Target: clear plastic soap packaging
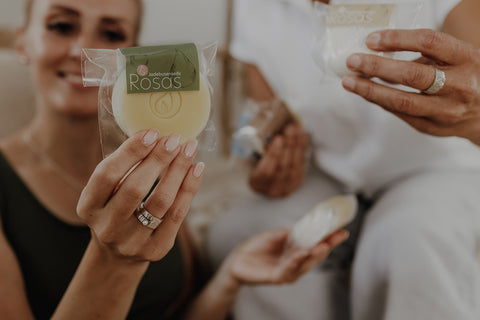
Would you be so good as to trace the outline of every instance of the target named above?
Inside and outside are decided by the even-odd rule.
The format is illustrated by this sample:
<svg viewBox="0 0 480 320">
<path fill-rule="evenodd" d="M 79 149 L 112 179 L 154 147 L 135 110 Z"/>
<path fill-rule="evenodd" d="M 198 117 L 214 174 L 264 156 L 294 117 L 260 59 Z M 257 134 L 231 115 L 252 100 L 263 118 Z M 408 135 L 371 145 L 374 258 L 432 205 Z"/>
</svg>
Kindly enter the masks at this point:
<svg viewBox="0 0 480 320">
<path fill-rule="evenodd" d="M 422 2 L 404 2 L 380 0 L 340 0 L 328 5 L 316 1 L 313 9 L 315 25 L 315 36 L 313 50 L 313 56 L 322 71 L 326 74 L 342 77 L 354 73 L 346 67 L 346 60 L 351 54 L 358 53 L 373 54 L 394 59 L 396 54 L 370 50 L 365 43 L 366 37 L 372 32 L 385 29 L 410 29 L 414 28 L 423 5 Z"/>
<path fill-rule="evenodd" d="M 182 143 L 192 139 L 199 139 L 199 149 L 212 150 L 216 143 L 215 130 L 212 115 L 212 103 L 213 89 L 212 85 L 217 47 L 215 43 L 204 45 L 189 43 L 163 45 L 127 48 L 113 50 L 88 48 L 82 49 L 82 74 L 84 87 L 99 87 L 98 100 L 98 115 L 103 155 L 107 156 L 117 149 L 128 137 L 141 130 L 154 129 L 159 131 L 160 136 L 168 136 L 172 134 L 181 134 Z"/>
</svg>

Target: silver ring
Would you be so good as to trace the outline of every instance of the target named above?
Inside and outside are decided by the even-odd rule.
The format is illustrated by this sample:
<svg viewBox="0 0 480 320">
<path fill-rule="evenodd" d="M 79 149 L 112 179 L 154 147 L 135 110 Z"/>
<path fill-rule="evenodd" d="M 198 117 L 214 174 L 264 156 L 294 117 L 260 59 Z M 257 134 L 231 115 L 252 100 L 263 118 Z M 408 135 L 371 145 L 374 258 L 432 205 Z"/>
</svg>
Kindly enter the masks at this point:
<svg viewBox="0 0 480 320">
<path fill-rule="evenodd" d="M 154 216 L 147 211 L 145 207 L 143 201 L 138 209 L 137 208 L 136 214 L 138 221 L 144 226 L 154 230 L 155 229 L 163 222 L 163 219 L 160 219 Z"/>
<path fill-rule="evenodd" d="M 444 72 L 435 67 L 435 79 L 431 86 L 428 89 L 424 90 L 424 93 L 432 95 L 433 94 L 435 94 L 443 88 L 445 84 L 446 80 L 446 76 Z"/>
</svg>

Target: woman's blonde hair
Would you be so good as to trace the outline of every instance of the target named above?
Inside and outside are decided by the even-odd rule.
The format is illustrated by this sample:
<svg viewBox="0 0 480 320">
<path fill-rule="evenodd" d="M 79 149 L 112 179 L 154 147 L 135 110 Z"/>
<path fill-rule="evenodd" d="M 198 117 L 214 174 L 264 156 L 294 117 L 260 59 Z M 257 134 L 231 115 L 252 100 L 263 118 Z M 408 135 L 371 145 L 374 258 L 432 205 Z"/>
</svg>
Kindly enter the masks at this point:
<svg viewBox="0 0 480 320">
<path fill-rule="evenodd" d="M 137 24 L 135 32 L 135 42 L 137 42 L 141 31 L 143 15 L 144 11 L 143 0 L 136 0 L 136 2 L 138 6 L 138 15 Z M 35 0 L 25 0 L 25 20 L 24 25 L 27 26 L 29 22 L 30 19 L 33 2 Z"/>
</svg>

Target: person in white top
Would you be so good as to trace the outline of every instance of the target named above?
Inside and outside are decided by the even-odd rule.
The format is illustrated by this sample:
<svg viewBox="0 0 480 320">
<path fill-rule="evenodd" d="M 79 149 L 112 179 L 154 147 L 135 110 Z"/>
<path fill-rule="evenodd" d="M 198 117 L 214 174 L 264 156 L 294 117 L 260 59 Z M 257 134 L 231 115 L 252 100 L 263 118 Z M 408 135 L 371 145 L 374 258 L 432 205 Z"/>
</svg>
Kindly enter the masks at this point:
<svg viewBox="0 0 480 320">
<path fill-rule="evenodd" d="M 417 125 L 396 111 L 394 102 L 381 100 L 385 92 L 368 90 L 375 84 L 359 77 L 344 79 L 343 86 L 359 96 L 346 92 L 337 78 L 327 82 L 312 58 L 311 43 L 313 33 L 310 0 L 239 0 L 235 2 L 232 55 L 249 64 L 250 91 L 255 99 L 266 100 L 276 97 L 284 101 L 300 116 L 304 130 L 309 134 L 314 157 L 314 167 L 301 185 L 301 175 L 285 173 L 286 168 L 303 169 L 298 153 L 303 150 L 304 132 L 297 126 L 291 126 L 273 140 L 266 154 L 252 171 L 250 184 L 255 191 L 270 196 L 291 196 L 284 198 L 270 198 L 252 193 L 241 199 L 213 223 L 207 238 L 208 253 L 215 265 L 236 243 L 266 226 L 290 226 L 317 202 L 338 193 L 352 192 L 362 195 L 365 218 L 356 247 L 352 266 L 337 261 L 336 268 L 319 267 L 294 284 L 274 292 L 268 287 L 247 288 L 242 291 L 235 308 L 234 319 L 345 319 L 350 316 L 354 319 L 477 319 L 480 315 L 480 274 L 477 260 L 480 238 L 480 148 L 466 139 L 457 137 L 439 138 L 419 132 L 435 133 Z M 420 16 L 421 27 L 446 30 L 458 38 L 477 44 L 473 31 L 479 10 L 471 10 L 476 1 L 439 0 L 425 2 L 424 12 Z M 371 64 L 361 55 L 362 63 L 353 65 L 350 56 L 348 67 L 369 76 L 377 76 L 400 83 L 401 71 L 396 74 L 367 69 Z M 455 86 L 450 85 L 451 77 L 437 95 L 459 96 Z M 471 130 L 468 134 L 441 131 L 437 135 L 457 135 L 477 141 Z M 428 96 L 430 109 L 440 101 Z M 362 97 L 379 104 L 394 114 L 365 101 Z M 461 82 L 461 72 L 450 72 L 457 80 Z M 412 33 L 407 38 L 411 41 L 421 35 Z M 450 66 L 441 65 L 448 77 Z M 458 42 L 448 42 L 457 50 Z M 394 79 L 385 78 L 385 73 L 389 73 Z M 356 234 L 356 229 L 352 227 L 352 239 Z M 430 66 L 429 81 L 433 81 Z M 349 286 L 350 294 L 344 292 Z"/>
</svg>

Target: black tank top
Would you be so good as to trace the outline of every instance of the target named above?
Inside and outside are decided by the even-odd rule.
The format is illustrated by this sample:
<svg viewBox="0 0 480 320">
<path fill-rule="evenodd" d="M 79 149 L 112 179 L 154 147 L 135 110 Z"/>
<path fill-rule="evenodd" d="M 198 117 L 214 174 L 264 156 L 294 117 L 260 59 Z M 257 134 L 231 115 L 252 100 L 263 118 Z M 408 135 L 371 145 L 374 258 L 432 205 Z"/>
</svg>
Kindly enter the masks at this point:
<svg viewBox="0 0 480 320">
<path fill-rule="evenodd" d="M 28 299 L 36 319 L 49 319 L 54 311 L 70 282 L 78 266 L 90 239 L 90 231 L 88 227 L 74 226 L 64 223 L 49 212 L 34 196 L 6 160 L 0 152 L 0 210 L 4 233 L 9 243 L 17 256 L 25 282 Z M 160 261 L 151 263 L 138 288 L 127 319 L 166 319 L 165 313 L 178 301 L 186 284 L 185 265 L 178 241 L 169 254 Z M 173 315 L 167 318 L 173 319 L 178 317 Z"/>
</svg>

